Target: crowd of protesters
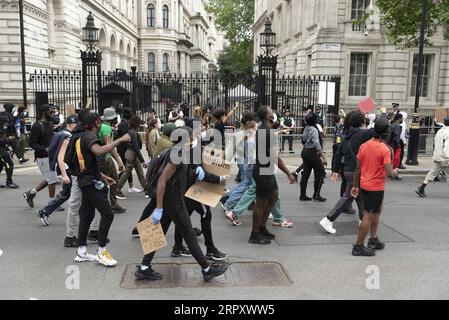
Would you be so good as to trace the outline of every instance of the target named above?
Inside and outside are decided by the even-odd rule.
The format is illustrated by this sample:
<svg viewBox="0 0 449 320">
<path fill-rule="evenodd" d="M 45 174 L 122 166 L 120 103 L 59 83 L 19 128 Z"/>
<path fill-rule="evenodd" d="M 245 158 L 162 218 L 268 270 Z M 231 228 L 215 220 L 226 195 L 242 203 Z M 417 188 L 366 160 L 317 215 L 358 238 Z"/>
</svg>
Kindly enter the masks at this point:
<svg viewBox="0 0 449 320">
<path fill-rule="evenodd" d="M 0 172 L 5 168 L 7 188 L 16 189 L 20 187 L 12 181 L 14 165 L 11 155 L 16 155 L 20 163 L 26 163 L 25 150 L 27 137 L 43 180 L 36 186 L 22 194 L 27 204 L 34 209 L 34 199 L 42 189 L 48 188 L 48 201 L 45 207 L 37 209 L 37 215 L 44 226 L 50 226 L 50 216 L 56 211 L 64 211 L 63 204 L 68 202 L 65 247 L 76 248 L 75 262 L 96 262 L 107 267 L 115 266 L 117 262 L 107 248 L 109 241 L 109 231 L 115 215 L 127 212 L 117 201 L 128 199 L 123 187 L 128 184 L 128 193 L 141 194 L 149 199 L 138 222 L 150 219 L 155 224 L 161 224 L 163 232 L 167 232 L 172 222 L 175 226 L 175 237 L 171 257 L 193 257 L 197 262 L 206 281 L 223 274 L 227 269 L 227 254 L 220 251 L 213 239 L 211 207 L 185 196 L 186 191 L 197 182 L 229 185 L 229 176 L 218 176 L 204 171 L 201 159 L 204 149 L 211 146 L 226 158 L 229 148 L 238 165 L 237 185 L 221 198 L 221 202 L 226 218 L 235 226 L 241 226 L 240 216 L 249 208 L 253 210 L 251 231 L 248 238 L 251 244 L 268 245 L 277 237 L 266 227 L 270 218 L 274 227 L 291 228 L 294 224 L 282 214 L 279 186 L 275 173 L 276 166 L 285 174 L 290 184 L 299 183 L 299 201 L 325 202 L 322 192 L 328 163 L 325 152 L 326 123 L 322 109 L 310 109 L 304 117 L 304 128 L 301 136 L 302 148 L 300 166 L 290 173 L 281 156 L 287 141 L 289 153 L 293 153 L 293 132 L 297 127 L 290 110 L 286 108 L 282 114 L 277 114 L 268 106 L 252 107 L 236 104 L 229 110 L 215 108 L 209 103 L 206 107 L 198 106 L 191 111 L 184 103 L 168 108 L 163 122 L 152 108 L 145 122 L 130 109 L 125 109 L 120 116 L 114 107 L 105 108 L 101 116 L 86 107 L 64 118 L 59 107 L 49 104 L 41 106 L 40 112 L 28 135 L 24 120 L 27 111 L 12 104 L 4 104 L 5 111 L 0 114 Z M 395 103 L 390 114 L 383 107 L 378 114 L 365 114 L 360 111 L 342 112 L 334 118 L 331 169 L 331 181 L 341 178 L 340 198 L 329 213 L 319 223 L 328 234 L 336 234 L 334 223 L 341 213 L 355 214 L 353 202 L 357 205 L 359 221 L 359 234 L 352 251 L 353 256 L 371 256 L 386 246 L 377 235 L 383 203 L 386 176 L 399 180 L 398 170 L 404 168 L 402 164 L 407 137 L 406 115 Z M 449 117 L 435 137 L 434 167 L 416 192 L 424 198 L 426 186 L 443 172 L 448 174 L 449 146 Z M 151 267 L 155 251 L 144 256 L 135 273 L 136 279 L 159 280 L 163 276 Z M 231 135 L 234 139 L 227 139 L 226 128 L 237 113 L 239 128 Z M 201 217 L 201 229 L 193 228 L 190 217 L 196 211 Z M 87 241 L 99 243 L 96 254 L 87 253 Z M 313 170 L 314 178 L 312 198 L 307 195 L 308 181 Z M 203 234 L 206 252 L 199 245 L 197 236 Z M 141 189 L 134 186 L 133 171 L 137 176 Z M 136 226 L 131 233 L 132 237 L 140 237 Z M 142 153 L 144 146 L 147 152 L 147 160 Z M 365 239 L 369 232 L 370 237 L 365 247 Z M 61 190 L 57 193 L 57 186 L 62 182 Z"/>
</svg>

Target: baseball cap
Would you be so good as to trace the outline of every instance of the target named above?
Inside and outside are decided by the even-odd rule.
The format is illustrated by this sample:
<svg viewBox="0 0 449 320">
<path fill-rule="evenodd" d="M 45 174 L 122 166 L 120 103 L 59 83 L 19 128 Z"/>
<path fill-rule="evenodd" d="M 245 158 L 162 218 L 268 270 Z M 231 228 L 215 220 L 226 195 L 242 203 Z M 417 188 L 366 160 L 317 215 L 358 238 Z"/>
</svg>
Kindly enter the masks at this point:
<svg viewBox="0 0 449 320">
<path fill-rule="evenodd" d="M 68 124 L 78 124 L 79 122 L 78 117 L 75 115 L 71 115 L 67 117 L 66 122 Z"/>
</svg>

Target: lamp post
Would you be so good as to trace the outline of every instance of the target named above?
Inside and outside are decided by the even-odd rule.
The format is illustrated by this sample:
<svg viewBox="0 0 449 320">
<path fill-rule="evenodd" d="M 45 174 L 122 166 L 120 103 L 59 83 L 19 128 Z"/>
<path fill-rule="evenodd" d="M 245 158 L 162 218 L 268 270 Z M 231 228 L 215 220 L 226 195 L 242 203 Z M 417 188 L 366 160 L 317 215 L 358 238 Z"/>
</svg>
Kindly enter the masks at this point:
<svg viewBox="0 0 449 320">
<path fill-rule="evenodd" d="M 419 105 L 422 87 L 423 62 L 424 58 L 425 29 L 426 27 L 427 5 L 427 0 L 422 0 L 422 9 L 420 27 L 420 41 L 419 46 L 418 65 L 416 85 L 416 90 L 414 110 L 413 119 L 409 132 L 410 133 L 409 144 L 407 155 L 407 159 L 406 164 L 411 165 L 418 165 L 418 150 L 419 146 L 420 126 Z"/>
<path fill-rule="evenodd" d="M 95 27 L 94 17 L 90 11 L 85 26 L 82 30 L 82 40 L 86 46 L 86 51 L 81 51 L 82 69 L 82 100 L 83 106 L 86 106 L 88 97 L 88 89 L 90 89 L 89 93 L 93 106 L 102 104 L 97 102 L 96 98 L 101 97 L 100 93 L 101 87 L 101 61 L 102 59 L 101 52 L 95 48 L 99 42 L 99 29 Z M 88 85 L 88 78 L 91 82 L 91 85 Z"/>
<path fill-rule="evenodd" d="M 277 107 L 275 103 L 276 79 L 277 55 L 275 56 L 271 53 L 276 46 L 276 34 L 272 30 L 272 24 L 268 17 L 267 19 L 264 31 L 260 35 L 260 47 L 263 53 L 258 56 L 259 74 L 259 102 L 261 106 L 267 104 L 266 83 L 266 79 L 271 79 L 271 85 L 270 89 L 271 93 L 271 106 L 274 111 Z"/>
<path fill-rule="evenodd" d="M 24 5 L 23 0 L 19 0 L 19 18 L 20 34 L 21 56 L 21 62 L 22 80 L 23 102 L 23 106 L 26 110 L 27 106 L 27 96 L 26 75 L 26 71 L 25 50 L 24 27 L 24 18 L 23 7 Z"/>
</svg>

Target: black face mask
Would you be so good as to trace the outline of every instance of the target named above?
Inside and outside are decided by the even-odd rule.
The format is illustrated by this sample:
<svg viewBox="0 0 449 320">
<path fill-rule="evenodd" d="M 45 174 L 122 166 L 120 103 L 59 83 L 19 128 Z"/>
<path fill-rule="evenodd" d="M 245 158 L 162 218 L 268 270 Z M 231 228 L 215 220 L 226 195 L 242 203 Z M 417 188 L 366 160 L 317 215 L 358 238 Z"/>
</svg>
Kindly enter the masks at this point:
<svg viewBox="0 0 449 320">
<path fill-rule="evenodd" d="M 53 114 L 51 117 L 51 120 L 54 125 L 59 125 L 60 123 L 60 119 L 58 115 L 57 114 Z"/>
</svg>

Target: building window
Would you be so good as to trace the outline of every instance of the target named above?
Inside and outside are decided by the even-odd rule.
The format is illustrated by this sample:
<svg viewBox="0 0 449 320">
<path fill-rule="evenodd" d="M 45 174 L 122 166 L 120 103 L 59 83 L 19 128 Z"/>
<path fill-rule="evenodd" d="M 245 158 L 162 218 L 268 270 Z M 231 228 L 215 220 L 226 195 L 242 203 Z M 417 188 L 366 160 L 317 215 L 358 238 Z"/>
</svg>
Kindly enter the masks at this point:
<svg viewBox="0 0 449 320">
<path fill-rule="evenodd" d="M 154 27 L 155 25 L 155 8 L 154 4 L 149 4 L 147 7 L 147 26 L 150 27 Z"/>
<path fill-rule="evenodd" d="M 167 5 L 165 5 L 162 7 L 163 23 L 163 28 L 169 28 L 169 9 Z"/>
<path fill-rule="evenodd" d="M 156 67 L 155 54 L 153 53 L 149 53 L 148 56 L 148 72 L 154 72 L 156 71 Z"/>
<path fill-rule="evenodd" d="M 169 56 L 166 52 L 164 55 L 163 53 L 163 66 L 162 70 L 164 73 L 168 73 L 169 71 Z"/>
<path fill-rule="evenodd" d="M 351 20 L 357 20 L 363 18 L 369 5 L 371 0 L 352 0 L 351 15 Z M 356 31 L 360 31 L 365 29 L 365 24 L 355 23 L 353 23 L 353 30 Z"/>
<path fill-rule="evenodd" d="M 349 87 L 348 96 L 367 96 L 368 78 L 369 53 L 351 53 L 350 62 Z"/>
<path fill-rule="evenodd" d="M 421 97 L 428 97 L 429 93 L 430 80 L 431 76 L 431 65 L 432 55 L 424 55 L 423 64 L 423 70 L 421 86 Z M 418 54 L 414 54 L 413 60 L 412 75 L 412 82 L 410 96 L 416 96 L 417 75 L 418 71 Z"/>
</svg>

